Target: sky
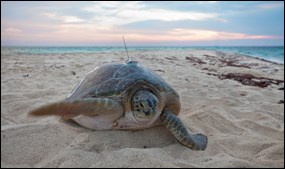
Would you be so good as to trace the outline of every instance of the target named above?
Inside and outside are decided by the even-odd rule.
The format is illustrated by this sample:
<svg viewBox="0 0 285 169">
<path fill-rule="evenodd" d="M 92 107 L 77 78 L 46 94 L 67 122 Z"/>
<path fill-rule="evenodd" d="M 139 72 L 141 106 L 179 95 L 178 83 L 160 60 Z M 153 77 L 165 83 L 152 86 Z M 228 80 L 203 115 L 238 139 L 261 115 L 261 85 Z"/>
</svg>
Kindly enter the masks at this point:
<svg viewBox="0 0 285 169">
<path fill-rule="evenodd" d="M 61 2 L 36 2 L 32 1 L 26 2 L 9 2 L 1 1 L 1 46 L 122 46 L 122 34 L 128 46 L 277 46 L 284 46 L 284 1 L 228 1 L 129 1 L 121 1 L 69 2 L 65 1 Z"/>
</svg>

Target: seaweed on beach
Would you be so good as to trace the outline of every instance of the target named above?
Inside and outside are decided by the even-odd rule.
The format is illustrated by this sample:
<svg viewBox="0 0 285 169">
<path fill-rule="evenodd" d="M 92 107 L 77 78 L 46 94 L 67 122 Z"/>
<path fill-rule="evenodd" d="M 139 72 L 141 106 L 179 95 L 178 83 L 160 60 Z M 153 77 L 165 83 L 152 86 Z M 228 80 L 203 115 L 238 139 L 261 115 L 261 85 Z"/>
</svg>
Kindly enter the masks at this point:
<svg viewBox="0 0 285 169">
<path fill-rule="evenodd" d="M 237 57 L 225 57 L 220 55 L 222 54 L 218 54 L 222 57 L 218 58 L 215 56 L 204 54 L 203 56 L 207 57 L 206 58 L 206 60 L 214 61 L 219 62 L 220 62 L 220 63 L 223 67 L 226 66 L 237 67 L 241 67 L 250 69 L 251 68 L 250 65 L 246 64 L 240 63 L 239 62 L 237 59 Z M 189 57 L 188 59 L 190 59 Z"/>
<path fill-rule="evenodd" d="M 212 72 L 217 72 L 217 70 L 213 68 L 209 68 L 205 67 L 207 68 L 202 68 L 202 70 L 206 70 Z"/>
<path fill-rule="evenodd" d="M 218 57 L 206 54 L 204 54 L 202 55 L 208 58 L 216 58 Z"/>
<path fill-rule="evenodd" d="M 159 69 L 153 71 L 163 72 L 164 73 L 166 71 Z"/>
<path fill-rule="evenodd" d="M 246 65 L 240 64 L 236 64 L 235 61 L 229 61 L 221 60 L 221 62 L 227 66 L 238 67 L 249 68 L 250 70 L 251 67 Z"/>
<path fill-rule="evenodd" d="M 206 73 L 209 75 L 216 76 L 221 80 L 227 79 L 231 79 L 239 82 L 243 84 L 244 85 L 255 86 L 259 87 L 264 88 L 272 84 L 279 85 L 280 83 L 284 83 L 284 80 L 274 79 L 263 77 L 257 77 L 253 75 L 249 74 L 237 73 L 219 74 L 211 73 Z M 283 88 L 279 88 L 278 90 L 284 90 L 284 86 Z"/>
<path fill-rule="evenodd" d="M 172 60 L 176 60 L 178 59 L 174 56 L 170 57 L 165 57 L 165 59 Z"/>
<path fill-rule="evenodd" d="M 282 80 L 274 79 L 263 77 L 257 77 L 253 75 L 249 74 L 235 73 L 227 73 L 229 74 L 224 74 L 218 75 L 218 78 L 222 80 L 227 79 L 232 79 L 240 82 L 244 85 L 257 86 L 263 88 L 264 88 L 271 84 L 279 85 L 280 83 L 284 83 L 284 81 Z"/>
<path fill-rule="evenodd" d="M 200 64 L 206 64 L 206 62 L 205 62 L 200 59 L 196 57 L 191 56 L 191 57 L 186 56 L 185 59 L 190 61 L 191 62 L 192 62 Z"/>
</svg>

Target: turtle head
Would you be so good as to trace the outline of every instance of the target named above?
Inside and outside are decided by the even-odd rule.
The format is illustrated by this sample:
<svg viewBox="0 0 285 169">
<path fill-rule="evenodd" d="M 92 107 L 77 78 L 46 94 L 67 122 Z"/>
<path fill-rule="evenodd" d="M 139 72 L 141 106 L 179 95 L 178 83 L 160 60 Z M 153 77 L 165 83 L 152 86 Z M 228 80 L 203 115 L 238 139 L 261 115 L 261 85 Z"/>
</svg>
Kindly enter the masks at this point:
<svg viewBox="0 0 285 169">
<path fill-rule="evenodd" d="M 158 106 L 159 102 L 157 97 L 152 93 L 146 90 L 139 90 L 139 91 L 135 93 L 131 99 L 131 106 L 134 117 L 139 121 L 151 121 L 158 111 Z"/>
</svg>

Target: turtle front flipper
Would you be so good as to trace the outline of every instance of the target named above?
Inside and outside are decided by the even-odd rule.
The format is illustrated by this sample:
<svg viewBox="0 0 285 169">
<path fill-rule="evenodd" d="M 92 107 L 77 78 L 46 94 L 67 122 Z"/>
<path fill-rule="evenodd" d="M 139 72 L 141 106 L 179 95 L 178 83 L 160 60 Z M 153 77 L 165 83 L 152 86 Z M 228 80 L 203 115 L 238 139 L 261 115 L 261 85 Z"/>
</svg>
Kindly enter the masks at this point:
<svg viewBox="0 0 285 169">
<path fill-rule="evenodd" d="M 183 124 L 181 120 L 174 114 L 171 111 L 167 110 L 163 110 L 163 111 L 160 117 L 163 123 L 170 131 L 175 137 L 179 142 L 193 150 L 205 150 L 205 149 L 207 145 L 207 136 L 200 134 L 198 134 L 194 135 L 189 133 L 186 128 Z"/>
<path fill-rule="evenodd" d="M 45 106 L 39 108 L 29 113 L 31 115 L 37 116 L 50 115 L 56 115 L 61 116 L 65 119 L 70 119 L 79 115 L 93 116 L 97 116 L 104 113 L 105 114 L 114 114 L 115 116 L 119 116 L 123 114 L 124 112 L 124 108 L 122 104 L 114 100 L 106 98 L 85 98 L 76 100 L 72 101 L 64 102 L 59 102 L 55 103 Z"/>
</svg>

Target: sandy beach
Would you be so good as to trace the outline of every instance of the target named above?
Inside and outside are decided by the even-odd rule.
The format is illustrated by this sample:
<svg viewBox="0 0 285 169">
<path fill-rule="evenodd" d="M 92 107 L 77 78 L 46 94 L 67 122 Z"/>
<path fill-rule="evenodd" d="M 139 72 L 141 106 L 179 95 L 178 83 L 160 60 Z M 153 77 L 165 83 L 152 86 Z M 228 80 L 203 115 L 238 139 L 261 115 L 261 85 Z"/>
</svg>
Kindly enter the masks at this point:
<svg viewBox="0 0 285 169">
<path fill-rule="evenodd" d="M 112 52 L 57 54 L 19 54 L 6 50 L 1 50 L 1 167 L 284 167 L 284 65 L 274 63 L 246 56 L 205 50 L 165 51 L 129 51 L 131 58 L 152 69 L 170 84 L 180 95 L 182 108 L 179 117 L 191 132 L 202 133 L 208 136 L 208 146 L 205 151 L 194 151 L 178 143 L 166 128 L 162 126 L 136 131 L 93 131 L 82 127 L 73 122 L 66 122 L 55 116 L 45 117 L 34 117 L 28 116 L 28 112 L 43 105 L 64 100 L 73 88 L 86 74 L 104 63 L 123 62 L 127 59 L 125 52 Z"/>
</svg>

